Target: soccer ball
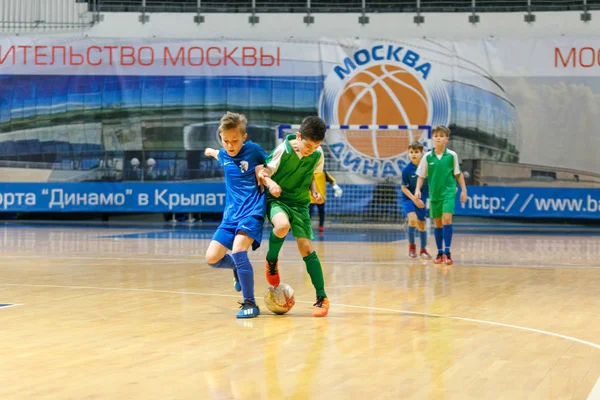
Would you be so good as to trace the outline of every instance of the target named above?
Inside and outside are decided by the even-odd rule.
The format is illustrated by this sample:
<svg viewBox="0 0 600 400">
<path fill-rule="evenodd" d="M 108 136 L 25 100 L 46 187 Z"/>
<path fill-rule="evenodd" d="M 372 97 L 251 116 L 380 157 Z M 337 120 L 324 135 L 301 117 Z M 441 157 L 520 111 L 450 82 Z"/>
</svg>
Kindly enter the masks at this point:
<svg viewBox="0 0 600 400">
<path fill-rule="evenodd" d="M 284 314 L 291 310 L 295 303 L 294 290 L 292 287 L 282 282 L 279 286 L 275 287 L 269 287 L 267 292 L 264 297 L 264 300 L 268 309 L 276 314 Z"/>
</svg>

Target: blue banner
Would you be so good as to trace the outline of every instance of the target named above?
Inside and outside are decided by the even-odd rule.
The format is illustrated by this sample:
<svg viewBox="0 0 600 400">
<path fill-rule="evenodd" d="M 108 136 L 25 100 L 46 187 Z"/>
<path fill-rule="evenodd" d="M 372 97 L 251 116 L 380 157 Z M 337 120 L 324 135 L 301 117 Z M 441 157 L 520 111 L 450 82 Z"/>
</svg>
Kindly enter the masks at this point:
<svg viewBox="0 0 600 400">
<path fill-rule="evenodd" d="M 0 211 L 11 212 L 223 212 L 225 205 L 225 186 L 224 182 L 150 183 L 93 183 L 0 183 Z M 600 219 L 600 189 L 579 189 L 469 186 L 467 203 L 461 204 L 457 192 L 455 214 L 465 216 L 543 218 L 563 218 Z M 328 212 L 348 214 L 379 213 L 383 212 L 392 214 L 403 212 L 399 185 L 368 185 L 341 185 L 344 191 L 343 197 L 335 198 L 328 188 L 327 206 Z"/>
<path fill-rule="evenodd" d="M 0 183 L 0 211 L 15 212 L 158 212 L 223 212 L 225 204 L 225 186 L 224 182 L 214 183 L 103 183 Z"/>
<path fill-rule="evenodd" d="M 468 200 L 464 205 L 460 204 L 460 191 L 456 197 L 455 215 L 463 216 L 502 217 L 537 218 L 592 219 L 600 219 L 600 189 L 544 188 L 510 187 L 468 186 Z M 369 184 L 365 185 L 340 185 L 344 191 L 344 195 L 340 198 L 334 198 L 332 191 L 328 187 L 327 206 L 327 212 L 334 214 L 382 214 L 391 215 L 399 212 L 403 212 L 400 185 L 381 184 L 377 185 Z"/>
<path fill-rule="evenodd" d="M 560 188 L 496 187 L 482 186 L 471 186 L 467 188 L 468 198 L 465 204 L 461 205 L 457 194 L 455 215 L 474 216 L 499 217 L 549 218 L 582 219 L 600 219 L 600 189 Z"/>
</svg>

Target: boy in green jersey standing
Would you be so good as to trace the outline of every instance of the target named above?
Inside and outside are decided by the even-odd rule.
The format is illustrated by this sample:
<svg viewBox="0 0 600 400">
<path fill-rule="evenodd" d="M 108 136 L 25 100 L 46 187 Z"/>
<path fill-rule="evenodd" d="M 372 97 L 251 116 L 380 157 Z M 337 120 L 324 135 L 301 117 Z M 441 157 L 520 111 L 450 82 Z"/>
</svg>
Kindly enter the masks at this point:
<svg viewBox="0 0 600 400">
<path fill-rule="evenodd" d="M 438 250 L 438 254 L 434 261 L 435 265 L 443 263 L 447 265 L 452 265 L 451 250 L 451 244 L 453 231 L 452 218 L 454 212 L 456 196 L 456 182 L 461 186 L 460 202 L 464 204 L 467 199 L 467 191 L 464 177 L 460 168 L 457 154 L 453 151 L 445 148 L 450 136 L 450 131 L 447 127 L 439 125 L 432 129 L 432 139 L 434 143 L 434 150 L 427 153 L 423 156 L 417 169 L 418 179 L 414 195 L 420 199 L 422 186 L 426 178 L 429 186 L 430 210 L 430 216 L 434 221 L 434 235 Z"/>
<path fill-rule="evenodd" d="M 327 315 L 329 308 L 329 301 L 325 292 L 322 267 L 311 241 L 314 237 L 309 210 L 311 192 L 318 204 L 323 203 L 323 199 L 317 190 L 313 175 L 323 171 L 324 163 L 324 156 L 320 145 L 324 138 L 326 130 L 326 125 L 323 120 L 314 115 L 303 119 L 299 132 L 287 136 L 281 144 L 271 152 L 265 162 L 266 166 L 258 175 L 269 191 L 267 198 L 267 216 L 273 226 L 269 241 L 269 247 L 266 259 L 266 277 L 269 284 L 277 287 L 280 283 L 278 268 L 278 256 L 290 228 L 296 240 L 299 251 L 306 265 L 307 271 L 315 288 L 317 297 L 312 316 L 323 317 Z"/>
</svg>

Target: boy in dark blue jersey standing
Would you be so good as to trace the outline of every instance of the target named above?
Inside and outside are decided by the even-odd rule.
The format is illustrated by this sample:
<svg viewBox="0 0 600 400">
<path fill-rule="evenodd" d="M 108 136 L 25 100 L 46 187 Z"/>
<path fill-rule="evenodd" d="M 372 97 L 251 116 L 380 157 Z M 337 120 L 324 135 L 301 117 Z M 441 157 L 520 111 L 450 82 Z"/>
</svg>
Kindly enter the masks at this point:
<svg viewBox="0 0 600 400">
<path fill-rule="evenodd" d="M 258 144 L 246 140 L 247 136 L 245 130 L 247 121 L 244 115 L 228 112 L 221 118 L 219 129 L 223 147 L 218 150 L 209 148 L 205 149 L 205 155 L 215 157 L 224 168 L 226 191 L 226 204 L 223 218 L 212 239 L 206 253 L 206 261 L 212 268 L 225 268 L 234 270 L 234 282 L 236 290 L 242 292 L 244 298 L 236 318 L 254 318 L 261 314 L 255 302 L 253 268 L 246 254 L 251 245 L 254 251 L 260 246 L 266 209 L 266 197 L 259 189 L 255 172 L 256 167 L 264 164 L 267 154 Z M 227 254 L 228 249 L 232 251 L 232 255 Z"/>
<path fill-rule="evenodd" d="M 416 141 L 409 145 L 408 150 L 410 161 L 402 170 L 402 198 L 404 211 L 408 219 L 409 258 L 417 258 L 415 238 L 416 230 L 418 227 L 420 238 L 420 244 L 421 246 L 419 256 L 425 259 L 432 259 L 426 248 L 427 242 L 427 233 L 425 223 L 426 213 L 427 185 L 421 190 L 422 196 L 421 200 L 414 195 L 418 178 L 417 169 L 423 155 L 424 146 L 420 142 Z"/>
</svg>

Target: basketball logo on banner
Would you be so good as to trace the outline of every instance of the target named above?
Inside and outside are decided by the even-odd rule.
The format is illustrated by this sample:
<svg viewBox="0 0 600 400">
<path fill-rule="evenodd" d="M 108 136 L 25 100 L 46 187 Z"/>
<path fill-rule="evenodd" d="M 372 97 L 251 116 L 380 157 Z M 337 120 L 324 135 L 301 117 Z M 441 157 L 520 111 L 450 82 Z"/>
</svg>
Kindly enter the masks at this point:
<svg viewBox="0 0 600 400">
<path fill-rule="evenodd" d="M 325 81 L 320 107 L 321 117 L 330 125 L 379 125 L 386 126 L 395 125 L 408 126 L 448 124 L 450 103 L 443 81 L 435 78 L 435 66 L 425 60 L 416 52 L 393 46 L 375 46 L 370 49 L 361 49 L 345 59 L 342 64 L 335 66 Z M 402 168 L 408 160 L 407 147 L 412 140 L 426 141 L 428 130 L 410 129 L 397 130 L 391 129 L 342 129 L 329 131 L 326 140 L 334 157 L 339 160 L 344 168 L 371 178 L 400 177 Z"/>
</svg>

